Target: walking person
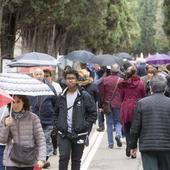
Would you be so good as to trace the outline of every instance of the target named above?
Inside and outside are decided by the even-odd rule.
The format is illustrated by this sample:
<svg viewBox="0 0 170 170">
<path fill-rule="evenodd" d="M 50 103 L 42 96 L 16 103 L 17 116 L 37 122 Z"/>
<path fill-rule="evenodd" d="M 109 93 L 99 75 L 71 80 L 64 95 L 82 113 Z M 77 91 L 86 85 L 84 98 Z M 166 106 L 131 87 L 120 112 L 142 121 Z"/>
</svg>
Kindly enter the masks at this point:
<svg viewBox="0 0 170 170">
<path fill-rule="evenodd" d="M 55 90 L 53 90 L 54 94 L 57 96 L 62 92 L 62 88 L 61 88 L 60 84 L 53 81 L 52 72 L 50 70 L 46 69 L 47 70 L 43 70 L 44 74 L 44 78 L 48 80 L 49 83 L 53 86 Z M 55 129 L 51 132 L 51 136 L 53 147 L 53 154 L 56 155 L 57 155 L 57 145 L 58 147 L 57 134 L 58 134 L 57 129 Z"/>
<path fill-rule="evenodd" d="M 46 146 L 45 139 L 41 124 L 39 119 L 38 116 L 29 111 L 30 106 L 28 100 L 26 96 L 18 95 L 14 95 L 14 100 L 11 105 L 12 109 L 12 116 L 7 116 L 3 118 L 3 124 L 0 129 L 0 142 L 6 144 L 4 155 L 3 163 L 6 168 L 6 170 L 33 170 L 33 167 L 36 163 L 40 168 L 44 166 L 43 165 L 46 158 Z M 19 152 L 23 150 L 25 152 Z"/>
<path fill-rule="evenodd" d="M 0 143 L 0 170 L 5 170 L 5 168 L 3 164 L 3 157 L 5 148 L 5 144 Z M 0 107 L 0 123 L 1 125 L 0 126 L 2 126 L 1 122 L 2 123 L 1 121 L 4 115 L 5 116 L 9 115 L 9 114 L 7 106 L 2 106 L 4 107 Z"/>
<path fill-rule="evenodd" d="M 141 77 L 142 81 L 143 80 L 145 87 L 146 95 L 148 96 L 152 94 L 152 91 L 150 87 L 150 81 L 157 73 L 157 69 L 152 65 L 147 65 L 146 68 L 146 75 Z"/>
<path fill-rule="evenodd" d="M 137 143 L 139 138 L 139 149 L 141 153 L 142 157 L 143 166 L 144 170 L 170 170 L 170 114 L 170 98 L 163 95 L 166 85 L 166 79 L 159 75 L 155 75 L 150 81 L 150 84 L 153 94 L 138 101 L 136 110 L 132 124 L 131 131 L 131 139 L 130 137 L 131 145 L 131 154 L 136 156 L 137 148 Z"/>
<path fill-rule="evenodd" d="M 88 92 L 87 92 L 80 87 L 78 87 L 78 81 L 79 75 L 77 71 L 73 70 L 69 70 L 65 72 L 65 76 L 64 76 L 67 86 L 62 93 L 58 96 L 55 114 L 54 125 L 58 130 L 59 136 L 59 170 L 66 170 L 68 169 L 68 165 L 70 158 L 70 154 L 71 156 L 71 170 L 80 170 L 81 160 L 83 152 L 87 137 L 91 130 L 92 124 L 95 123 L 97 116 L 95 103 L 93 99 Z"/>
<path fill-rule="evenodd" d="M 128 67 L 126 72 L 125 73 L 126 78 L 119 84 L 120 92 L 122 100 L 122 102 L 120 112 L 120 116 L 121 122 L 123 126 L 125 134 L 126 140 L 126 156 L 129 157 L 130 157 L 130 131 L 132 120 L 133 120 L 134 110 L 136 106 L 137 101 L 145 96 L 145 92 L 144 83 L 140 78 L 140 77 L 136 75 L 136 70 L 135 66 L 132 66 Z"/>
<path fill-rule="evenodd" d="M 94 82 L 92 83 L 95 84 L 97 87 L 99 92 L 98 107 L 97 115 L 98 123 L 98 128 L 96 130 L 99 132 L 103 132 L 105 130 L 104 115 L 101 104 L 100 93 L 100 85 L 103 79 L 103 78 L 107 76 L 106 73 L 106 67 L 104 66 L 101 67 L 100 65 L 96 64 L 94 64 L 92 72 Z"/>
<path fill-rule="evenodd" d="M 32 112 L 39 116 L 42 126 L 45 135 L 46 143 L 46 151 L 47 149 L 46 161 L 43 167 L 43 168 L 47 168 L 50 167 L 49 157 L 53 155 L 53 146 L 51 136 L 51 134 L 53 130 L 53 116 L 55 111 L 54 110 L 56 102 L 56 95 L 48 95 L 44 96 L 33 96 L 29 97 L 30 101 L 31 107 Z M 44 72 L 40 68 L 36 68 L 38 69 L 35 69 L 32 75 L 33 75 L 33 77 L 39 80 L 48 85 L 50 89 L 54 92 L 54 94 L 56 93 L 54 88 L 47 79 L 44 78 Z"/>
<path fill-rule="evenodd" d="M 118 64 L 114 64 L 111 68 L 111 75 L 108 76 L 103 78 L 101 85 L 100 92 L 101 90 L 101 95 L 103 106 L 103 110 L 106 116 L 107 131 L 108 141 L 108 146 L 111 150 L 112 149 L 114 145 L 113 134 L 113 127 L 115 127 L 116 134 L 115 138 L 117 142 L 117 146 L 120 147 L 122 146 L 122 140 L 121 142 L 122 134 L 122 127 L 120 121 L 120 106 L 121 104 L 120 91 L 118 87 L 119 82 L 123 81 L 122 80 L 119 76 L 118 74 L 120 70 L 120 66 Z M 104 109 L 107 108 L 106 105 L 109 105 L 109 108 L 111 105 L 111 111 L 110 109 L 107 114 L 106 112 L 108 112 Z"/>
</svg>

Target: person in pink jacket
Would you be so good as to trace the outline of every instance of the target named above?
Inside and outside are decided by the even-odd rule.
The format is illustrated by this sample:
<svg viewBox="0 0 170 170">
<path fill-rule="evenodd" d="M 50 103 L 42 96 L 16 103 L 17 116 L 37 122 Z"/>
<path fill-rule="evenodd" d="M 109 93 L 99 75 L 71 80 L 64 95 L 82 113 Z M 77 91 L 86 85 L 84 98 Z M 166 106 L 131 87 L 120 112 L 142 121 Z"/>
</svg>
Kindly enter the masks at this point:
<svg viewBox="0 0 170 170">
<path fill-rule="evenodd" d="M 128 67 L 125 73 L 125 80 L 120 83 L 119 84 L 120 92 L 122 100 L 122 102 L 120 112 L 120 117 L 122 125 L 123 125 L 126 139 L 126 156 L 130 157 L 130 147 L 129 143 L 130 137 L 130 131 L 131 125 L 133 118 L 134 112 L 136 105 L 137 101 L 142 98 L 145 97 L 145 90 L 144 83 L 140 78 L 140 77 L 136 75 L 136 71 L 137 71 L 135 66 L 131 66 L 129 67 Z"/>
</svg>

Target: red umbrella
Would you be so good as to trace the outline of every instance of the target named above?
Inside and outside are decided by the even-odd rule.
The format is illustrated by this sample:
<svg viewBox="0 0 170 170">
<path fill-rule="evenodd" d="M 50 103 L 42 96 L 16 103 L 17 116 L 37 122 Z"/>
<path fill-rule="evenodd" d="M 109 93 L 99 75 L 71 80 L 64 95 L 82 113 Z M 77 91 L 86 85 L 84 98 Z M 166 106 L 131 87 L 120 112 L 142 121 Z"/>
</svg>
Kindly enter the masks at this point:
<svg viewBox="0 0 170 170">
<path fill-rule="evenodd" d="M 4 91 L 0 89 L 0 107 L 1 107 L 13 101 L 13 98 L 5 92 Z"/>
</svg>

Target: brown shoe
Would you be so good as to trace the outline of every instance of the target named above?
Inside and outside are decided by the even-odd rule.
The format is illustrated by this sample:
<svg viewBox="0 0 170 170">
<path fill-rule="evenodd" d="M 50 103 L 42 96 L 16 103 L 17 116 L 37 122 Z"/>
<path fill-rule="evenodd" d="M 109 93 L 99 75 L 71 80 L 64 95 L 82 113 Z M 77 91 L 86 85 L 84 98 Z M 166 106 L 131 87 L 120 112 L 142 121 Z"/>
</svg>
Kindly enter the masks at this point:
<svg viewBox="0 0 170 170">
<path fill-rule="evenodd" d="M 50 168 L 50 162 L 46 161 L 43 166 L 42 168 L 47 169 L 49 166 Z"/>
</svg>

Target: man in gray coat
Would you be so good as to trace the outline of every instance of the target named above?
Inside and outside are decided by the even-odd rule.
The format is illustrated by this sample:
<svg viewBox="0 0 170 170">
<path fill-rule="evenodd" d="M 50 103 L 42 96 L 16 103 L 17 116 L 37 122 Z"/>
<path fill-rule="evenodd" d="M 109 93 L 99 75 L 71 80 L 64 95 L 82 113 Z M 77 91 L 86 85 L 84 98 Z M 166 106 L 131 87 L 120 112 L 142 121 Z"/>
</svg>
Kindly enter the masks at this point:
<svg viewBox="0 0 170 170">
<path fill-rule="evenodd" d="M 144 98 L 139 101 L 138 102 L 131 129 L 131 155 L 136 157 L 137 147 L 137 141 L 139 138 L 139 149 L 141 153 L 142 157 L 143 166 L 144 170 L 170 170 L 170 98 L 164 96 L 164 92 L 166 85 L 166 80 L 162 76 L 156 75 L 151 81 L 150 83 L 153 93 L 152 95 Z"/>
</svg>

